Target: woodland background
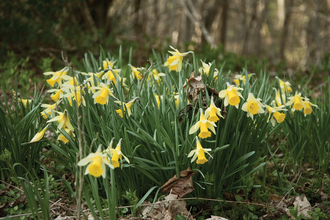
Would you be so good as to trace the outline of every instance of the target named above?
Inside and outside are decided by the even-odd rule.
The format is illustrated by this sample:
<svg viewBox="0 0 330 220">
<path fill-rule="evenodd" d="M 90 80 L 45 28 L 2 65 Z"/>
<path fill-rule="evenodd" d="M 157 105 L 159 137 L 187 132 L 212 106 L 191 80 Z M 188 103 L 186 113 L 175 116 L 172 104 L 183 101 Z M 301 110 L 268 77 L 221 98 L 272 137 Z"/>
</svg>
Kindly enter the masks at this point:
<svg viewBox="0 0 330 220">
<path fill-rule="evenodd" d="M 322 60 L 329 60 L 330 44 L 330 0 L 324 0 L 177 0 L 54 0 L 50 1 L 30 0 L 21 0 L 13 1 L 5 0 L 0 2 L 0 72 L 6 72 L 5 64 L 10 59 L 25 57 L 29 59 L 24 68 L 28 68 L 41 77 L 45 69 L 61 68 L 64 64 L 61 55 L 62 50 L 73 60 L 81 60 L 85 52 L 90 51 L 95 54 L 99 54 L 100 46 L 106 51 L 117 50 L 120 44 L 127 54 L 131 46 L 134 52 L 133 57 L 135 66 L 145 65 L 152 49 L 164 51 L 171 45 L 182 51 L 190 50 L 206 54 L 207 63 L 232 53 L 240 57 L 261 59 L 266 59 L 268 64 L 275 65 L 283 63 L 287 66 L 303 69 L 312 64 L 317 66 L 321 64 Z M 236 71 L 240 71 L 242 67 L 237 65 Z"/>
</svg>

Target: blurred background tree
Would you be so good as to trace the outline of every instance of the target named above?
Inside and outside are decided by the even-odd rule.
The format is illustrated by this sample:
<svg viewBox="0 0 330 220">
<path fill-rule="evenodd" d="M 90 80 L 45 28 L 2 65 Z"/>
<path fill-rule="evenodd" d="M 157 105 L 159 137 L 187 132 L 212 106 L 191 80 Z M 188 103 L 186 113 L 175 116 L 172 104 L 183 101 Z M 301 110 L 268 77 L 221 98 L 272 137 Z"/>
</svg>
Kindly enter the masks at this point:
<svg viewBox="0 0 330 220">
<path fill-rule="evenodd" d="M 2 0 L 0 4 L 0 72 L 5 72 L 4 65 L 8 60 L 8 54 L 12 53 L 20 57 L 29 57 L 29 68 L 40 77 L 46 65 L 43 57 L 55 61 L 51 64 L 53 68 L 60 68 L 63 64 L 61 57 L 62 50 L 73 59 L 81 60 L 85 52 L 99 53 L 100 45 L 107 51 L 118 49 L 119 45 L 123 46 L 123 54 L 127 54 L 130 47 L 134 48 L 133 61 L 135 66 L 145 65 L 152 48 L 159 50 L 166 50 L 170 44 L 184 51 L 189 50 L 204 53 L 203 57 L 210 60 L 231 57 L 235 59 L 242 57 L 260 59 L 265 57 L 272 66 L 282 62 L 289 66 L 303 69 L 308 65 L 312 64 L 316 66 L 321 65 L 324 58 L 329 59 L 330 45 L 330 0 L 230 0 L 78 0 L 51 0 L 47 1 L 33 0 Z M 244 62 L 236 68 L 241 68 Z"/>
</svg>

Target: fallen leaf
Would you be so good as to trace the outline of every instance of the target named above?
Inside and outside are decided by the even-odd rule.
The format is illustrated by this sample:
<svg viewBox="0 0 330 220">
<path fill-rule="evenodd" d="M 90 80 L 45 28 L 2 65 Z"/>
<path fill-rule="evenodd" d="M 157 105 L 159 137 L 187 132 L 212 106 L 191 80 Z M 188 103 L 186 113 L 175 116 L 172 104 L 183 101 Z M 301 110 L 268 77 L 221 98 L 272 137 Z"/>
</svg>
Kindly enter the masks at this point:
<svg viewBox="0 0 330 220">
<path fill-rule="evenodd" d="M 175 175 L 164 184 L 161 188 L 163 192 L 166 192 L 172 194 L 177 195 L 181 198 L 187 194 L 188 194 L 194 190 L 192 179 L 192 176 L 198 172 L 193 172 L 190 167 L 188 169 L 180 172 L 180 178 L 179 178 Z"/>
</svg>

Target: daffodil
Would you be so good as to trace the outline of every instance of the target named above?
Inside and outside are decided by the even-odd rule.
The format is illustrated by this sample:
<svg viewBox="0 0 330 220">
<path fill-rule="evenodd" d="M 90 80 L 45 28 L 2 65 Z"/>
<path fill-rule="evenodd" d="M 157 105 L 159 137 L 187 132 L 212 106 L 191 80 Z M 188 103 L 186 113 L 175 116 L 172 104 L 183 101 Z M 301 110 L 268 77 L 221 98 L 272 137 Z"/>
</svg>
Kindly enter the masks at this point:
<svg viewBox="0 0 330 220">
<path fill-rule="evenodd" d="M 47 121 L 47 123 L 48 123 L 52 122 L 57 121 L 59 124 L 57 128 L 59 130 L 67 128 L 72 131 L 74 131 L 73 125 L 72 127 L 68 114 L 66 109 L 63 113 L 61 112 L 57 112 L 59 115 Z"/>
<path fill-rule="evenodd" d="M 163 76 L 167 76 L 163 73 L 159 73 L 156 69 L 153 69 L 150 74 L 149 73 L 148 80 L 149 80 L 153 78 L 155 79 L 158 84 L 159 86 L 160 84 L 161 78 L 159 77 Z"/>
<path fill-rule="evenodd" d="M 191 163 L 192 163 L 197 159 L 196 163 L 199 164 L 203 164 L 207 162 L 208 161 L 205 156 L 205 152 L 206 153 L 212 158 L 211 154 L 207 151 L 211 151 L 211 149 L 204 149 L 201 145 L 199 140 L 196 136 L 196 145 L 197 145 L 196 149 L 191 151 L 188 155 L 188 159 L 190 157 L 192 157 Z"/>
<path fill-rule="evenodd" d="M 229 104 L 236 107 L 238 110 L 238 105 L 240 102 L 240 97 L 243 99 L 242 95 L 240 94 L 239 90 L 244 90 L 241 88 L 235 87 L 234 85 L 230 85 L 227 81 L 227 89 L 219 92 L 219 97 L 221 98 L 225 98 L 224 103 L 225 107 L 226 106 Z"/>
<path fill-rule="evenodd" d="M 280 91 L 275 88 L 273 88 L 275 91 L 275 98 L 277 106 L 281 106 L 285 104 L 286 104 L 286 96 L 284 92 L 283 91 L 281 95 L 280 92 Z"/>
<path fill-rule="evenodd" d="M 214 126 L 215 127 L 216 127 L 215 123 L 211 121 L 206 119 L 203 113 L 202 109 L 200 109 L 200 120 L 194 125 L 190 128 L 189 133 L 189 134 L 193 134 L 194 133 L 199 129 L 200 129 L 200 132 L 198 136 L 199 137 L 205 139 L 203 138 L 211 137 L 211 133 L 209 130 L 209 129 L 215 134 L 216 134 Z"/>
<path fill-rule="evenodd" d="M 29 104 L 30 105 L 32 101 L 33 100 L 27 99 L 23 99 L 19 98 L 18 101 L 22 103 L 25 108 L 27 108 L 27 104 Z"/>
<path fill-rule="evenodd" d="M 242 109 L 243 111 L 247 112 L 247 117 L 251 117 L 253 120 L 253 115 L 261 113 L 264 113 L 264 111 L 263 107 L 265 107 L 260 101 L 262 100 L 259 98 L 255 98 L 253 94 L 251 93 L 249 93 L 247 101 L 243 104 Z"/>
<path fill-rule="evenodd" d="M 221 114 L 221 109 L 217 107 L 216 106 L 214 103 L 213 99 L 213 95 L 211 98 L 211 102 L 209 107 L 206 109 L 205 113 L 205 117 L 209 120 L 213 122 L 217 122 L 219 120 L 219 116 L 220 117 L 224 118 L 223 117 Z"/>
<path fill-rule="evenodd" d="M 173 71 L 180 72 L 182 68 L 182 63 L 183 57 L 189 54 L 189 53 L 193 53 L 191 51 L 183 53 L 181 53 L 176 49 L 171 46 L 169 47 L 175 51 L 167 51 L 173 55 L 171 56 L 170 56 L 164 64 L 164 66 L 168 66 L 171 71 Z"/>
<path fill-rule="evenodd" d="M 136 78 L 137 80 L 141 80 L 143 78 L 143 74 L 138 70 L 139 69 L 135 67 L 129 64 L 129 65 L 131 68 L 133 79 Z"/>
<path fill-rule="evenodd" d="M 49 125 L 49 123 L 44 129 L 36 134 L 29 143 L 37 142 L 42 139 Z"/>
<path fill-rule="evenodd" d="M 310 102 L 310 100 L 306 97 L 305 96 L 303 104 L 304 108 L 304 114 L 305 116 L 311 114 L 312 112 L 313 111 L 311 106 L 318 107 L 318 106 Z"/>
<path fill-rule="evenodd" d="M 117 85 L 117 79 L 118 77 L 120 81 L 121 79 L 120 75 L 119 77 L 119 71 L 120 73 L 121 69 L 111 69 L 107 71 L 107 73 L 106 71 L 102 77 L 102 79 L 110 80 L 111 81 L 116 85 Z"/>
<path fill-rule="evenodd" d="M 61 85 L 63 86 L 70 85 L 74 86 L 72 85 L 78 86 L 78 82 L 76 77 L 72 77 L 67 75 L 62 75 L 62 79 L 66 81 Z"/>
<path fill-rule="evenodd" d="M 114 167 L 108 162 L 106 154 L 101 152 L 101 145 L 99 145 L 98 149 L 95 153 L 91 153 L 85 158 L 79 161 L 77 165 L 80 166 L 84 166 L 88 164 L 87 169 L 86 167 L 85 175 L 88 174 L 89 174 L 95 177 L 99 177 L 102 175 L 103 178 L 105 178 L 106 174 L 106 169 L 105 165 L 107 165 L 112 169 L 114 169 Z"/>
<path fill-rule="evenodd" d="M 235 75 L 235 77 L 234 81 L 237 87 L 238 86 L 239 88 L 240 84 L 240 81 L 242 81 L 245 86 L 246 82 L 246 76 L 244 75 Z M 248 78 L 249 80 L 251 76 L 255 74 L 253 72 L 252 74 L 248 74 Z"/>
<path fill-rule="evenodd" d="M 69 101 L 70 106 L 72 106 L 72 101 L 76 101 L 78 106 L 80 106 L 82 103 L 85 107 L 86 105 L 85 100 L 83 94 L 82 96 L 83 91 L 81 87 L 82 86 L 76 86 L 76 87 L 72 85 L 65 85 L 67 86 L 63 89 L 67 92 L 66 93 L 63 97 L 67 98 Z"/>
<path fill-rule="evenodd" d="M 58 137 L 57 140 L 61 140 L 62 142 L 66 144 L 67 143 L 70 141 L 66 138 L 66 136 L 61 133 Z M 66 133 L 70 136 L 75 137 L 74 133 L 70 129 L 66 128 L 64 129 Z"/>
<path fill-rule="evenodd" d="M 288 98 L 289 101 L 286 104 L 286 106 L 291 106 L 293 103 L 293 109 L 296 110 L 302 110 L 304 108 L 304 104 L 303 99 L 301 96 L 301 93 L 298 93 L 296 92 L 295 96 L 289 97 Z"/>
<path fill-rule="evenodd" d="M 134 102 L 138 97 L 135 98 L 127 103 L 126 103 L 119 101 L 115 101 L 115 103 L 117 103 L 121 105 L 123 105 L 124 112 L 125 111 L 127 111 L 129 117 L 132 114 L 131 109 L 132 106 Z M 123 118 L 123 110 L 121 109 L 119 109 L 115 111 L 119 114 L 119 116 Z"/>
<path fill-rule="evenodd" d="M 204 61 L 200 61 L 202 62 L 202 66 L 204 66 L 199 68 L 199 73 L 204 74 L 206 74 L 208 77 L 210 69 L 212 65 L 210 62 L 208 64 L 203 62 Z M 213 78 L 216 78 L 218 76 L 218 72 L 220 72 L 216 69 L 214 69 Z"/>
<path fill-rule="evenodd" d="M 105 83 L 100 83 L 99 86 L 95 87 L 91 87 L 90 89 L 95 90 L 100 90 L 93 94 L 92 98 L 94 98 L 94 104 L 98 103 L 102 105 L 106 104 L 108 103 L 108 99 L 109 95 L 114 97 L 113 94 L 108 85 L 103 84 Z"/>
<path fill-rule="evenodd" d="M 287 81 L 285 82 L 280 79 L 277 77 L 276 77 L 279 81 L 280 87 L 283 93 L 289 92 L 287 93 L 292 93 L 292 91 L 291 84 Z"/>
<path fill-rule="evenodd" d="M 44 108 L 45 108 L 40 114 L 42 115 L 44 119 L 47 119 L 50 115 L 51 117 L 51 112 L 53 109 L 54 111 L 56 107 L 56 103 L 52 105 L 48 104 L 42 104 L 41 107 Z"/>
<path fill-rule="evenodd" d="M 114 65 L 116 62 L 117 61 L 110 61 L 107 59 L 103 61 L 103 67 L 104 71 L 106 69 L 113 69 Z"/>
<path fill-rule="evenodd" d="M 267 110 L 269 113 L 268 119 L 267 120 L 267 124 L 270 121 L 274 127 L 275 125 L 275 120 L 278 123 L 284 122 L 286 114 L 279 112 L 280 111 L 285 111 L 287 110 L 283 108 L 286 107 L 283 105 L 278 107 L 274 107 L 266 105 Z"/>
<path fill-rule="evenodd" d="M 177 93 L 173 93 L 178 95 L 174 95 L 174 102 L 176 107 L 180 106 L 179 105 L 179 101 L 181 101 L 180 97 Z M 189 102 L 189 100 L 187 100 L 187 105 Z"/>
<path fill-rule="evenodd" d="M 162 100 L 162 96 L 158 96 L 158 95 L 154 93 L 154 95 L 156 99 L 158 107 L 160 106 L 160 100 Z"/>
<path fill-rule="evenodd" d="M 63 96 L 63 90 L 61 89 L 51 89 L 46 92 L 48 93 L 53 93 L 53 92 L 55 93 L 50 96 L 50 97 L 54 102 L 58 102 Z"/>
<path fill-rule="evenodd" d="M 46 80 L 48 84 L 52 87 L 54 87 L 55 83 L 58 83 L 59 86 L 63 85 L 62 84 L 63 76 L 68 74 L 69 69 L 70 68 L 67 67 L 63 68 L 63 69 L 56 72 L 45 72 L 44 75 L 53 75 L 50 79 Z"/>
<path fill-rule="evenodd" d="M 121 163 L 123 166 L 122 160 L 123 156 L 128 163 L 130 163 L 129 159 L 122 153 L 121 148 L 121 143 L 122 139 L 120 139 L 115 149 L 113 149 L 113 142 L 114 138 L 113 137 L 109 145 L 107 150 L 103 151 L 105 152 L 109 154 L 110 154 L 111 159 L 111 163 L 115 169 L 119 167 L 119 159 Z"/>
</svg>

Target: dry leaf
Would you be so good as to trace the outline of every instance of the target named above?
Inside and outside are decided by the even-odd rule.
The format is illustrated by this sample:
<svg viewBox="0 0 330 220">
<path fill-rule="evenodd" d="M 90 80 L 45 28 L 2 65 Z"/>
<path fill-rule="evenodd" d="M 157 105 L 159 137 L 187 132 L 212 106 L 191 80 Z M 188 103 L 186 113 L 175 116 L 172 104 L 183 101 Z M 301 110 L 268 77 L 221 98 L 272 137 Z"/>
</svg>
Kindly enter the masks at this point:
<svg viewBox="0 0 330 220">
<path fill-rule="evenodd" d="M 165 192 L 172 194 L 177 195 L 181 198 L 187 194 L 195 190 L 193 186 L 192 177 L 193 175 L 197 173 L 198 172 L 193 172 L 190 167 L 188 169 L 180 172 L 180 178 L 179 178 L 175 175 L 169 180 L 161 187 L 162 191 Z"/>
</svg>

